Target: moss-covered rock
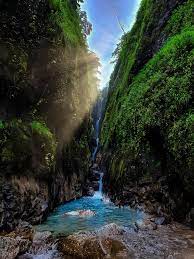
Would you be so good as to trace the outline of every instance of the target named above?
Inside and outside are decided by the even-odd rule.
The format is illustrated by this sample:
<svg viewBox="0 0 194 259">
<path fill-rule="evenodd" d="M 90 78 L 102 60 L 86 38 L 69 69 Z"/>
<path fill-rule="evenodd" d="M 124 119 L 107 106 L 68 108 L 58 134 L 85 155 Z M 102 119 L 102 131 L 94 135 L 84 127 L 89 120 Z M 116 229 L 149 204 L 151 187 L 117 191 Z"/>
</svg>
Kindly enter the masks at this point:
<svg viewBox="0 0 194 259">
<path fill-rule="evenodd" d="M 56 152 L 56 148 L 57 144 L 54 136 L 48 128 L 42 122 L 34 121 L 31 123 L 23 121 L 20 119 L 16 119 L 8 122 L 2 123 L 3 127 L 0 131 L 1 131 L 1 138 L 0 142 L 1 150 L 0 154 L 1 164 L 4 169 L 4 174 L 13 174 L 13 169 L 15 174 L 24 175 L 32 175 L 37 176 L 42 174 L 46 177 L 48 177 L 55 164 Z M 5 169 L 10 168 L 7 170 Z"/>
</svg>

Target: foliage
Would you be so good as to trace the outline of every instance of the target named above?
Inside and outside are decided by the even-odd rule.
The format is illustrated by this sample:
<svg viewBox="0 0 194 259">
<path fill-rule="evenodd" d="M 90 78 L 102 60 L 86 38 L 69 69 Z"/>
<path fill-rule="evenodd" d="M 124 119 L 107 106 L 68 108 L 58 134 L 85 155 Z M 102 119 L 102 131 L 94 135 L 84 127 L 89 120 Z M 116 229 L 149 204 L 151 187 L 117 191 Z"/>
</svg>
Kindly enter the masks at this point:
<svg viewBox="0 0 194 259">
<path fill-rule="evenodd" d="M 2 84 L 1 87 L 1 92 L 5 94 L 9 99 L 13 99 L 21 89 L 23 90 L 26 86 L 27 84 L 26 80 L 27 66 L 27 54 L 19 47 L 9 42 L 4 42 L 2 45 L 0 42 L 0 66 L 4 68 L 3 70 L 4 74 L 3 75 L 6 80 L 7 80 L 8 84 L 6 85 Z"/>
<path fill-rule="evenodd" d="M 5 127 L 0 129 L 1 133 L 0 138 L 0 145 L 1 149 L 0 154 L 1 165 L 5 166 L 9 164 L 9 168 L 14 168 L 18 170 L 21 174 L 27 171 L 30 173 L 43 175 L 48 173 L 54 165 L 56 150 L 56 142 L 54 136 L 46 126 L 46 125 L 40 122 L 36 121 L 31 123 L 23 121 L 20 119 L 14 119 L 5 123 Z"/>
<path fill-rule="evenodd" d="M 7 117 L 0 125 L 0 160 L 3 173 L 33 174 L 40 177 L 51 171 L 56 162 L 56 148 L 61 151 L 67 142 L 72 152 L 68 157 L 58 156 L 59 165 L 66 159 L 72 161 L 80 158 L 80 167 L 88 162 L 88 143 L 89 138 L 84 130 L 78 138 L 74 137 L 75 132 L 86 117 L 89 118 L 89 111 L 94 100 L 98 80 L 95 75 L 98 64 L 98 59 L 88 51 L 85 41 L 85 35 L 91 31 L 91 25 L 88 31 L 84 30 L 88 23 L 86 13 L 81 13 L 80 6 L 81 1 L 75 0 L 59 0 L 39 1 L 35 4 L 32 0 L 27 0 L 22 3 L 16 1 L 14 10 L 10 10 L 11 1 L 0 10 L 0 20 L 4 29 L 0 31 L 0 83 L 1 87 L 0 91 Z M 78 151 L 74 154 L 73 145 L 74 141 Z M 62 169 L 63 173 L 67 173 Z"/>
<path fill-rule="evenodd" d="M 50 0 L 51 6 L 53 7 L 53 11 L 51 15 L 50 20 L 54 22 L 61 30 L 63 34 L 64 39 L 74 45 L 83 45 L 85 44 L 82 31 L 81 24 L 81 19 L 79 15 L 78 10 L 74 8 L 71 4 L 70 0 Z"/>
<path fill-rule="evenodd" d="M 194 20 L 193 16 L 194 8 L 194 1 L 192 0 L 188 0 L 176 9 L 173 13 L 168 22 L 166 27 L 165 28 L 165 33 L 166 33 L 171 36 L 174 35 L 182 30 L 189 30 L 193 29 L 194 31 Z"/>
<path fill-rule="evenodd" d="M 193 115 L 191 108 L 192 98 L 192 88 L 193 72 L 192 65 L 194 62 L 194 31 L 188 29 L 171 38 L 165 45 L 144 67 L 131 81 L 130 87 L 126 90 L 122 90 L 122 95 L 118 94 L 118 90 L 123 81 L 118 82 L 116 89 L 109 98 L 109 101 L 103 124 L 101 139 L 105 149 L 112 148 L 119 157 L 130 157 L 131 159 L 140 157 L 142 152 L 151 147 L 149 143 L 147 147 L 148 138 L 148 134 L 150 130 L 157 128 L 165 142 L 163 143 L 166 149 L 177 163 L 176 167 L 179 173 L 181 168 L 188 171 L 192 169 L 193 142 L 191 139 L 191 133 L 193 125 L 191 122 Z M 116 107 L 116 113 L 109 107 L 113 107 L 113 102 Z"/>
</svg>

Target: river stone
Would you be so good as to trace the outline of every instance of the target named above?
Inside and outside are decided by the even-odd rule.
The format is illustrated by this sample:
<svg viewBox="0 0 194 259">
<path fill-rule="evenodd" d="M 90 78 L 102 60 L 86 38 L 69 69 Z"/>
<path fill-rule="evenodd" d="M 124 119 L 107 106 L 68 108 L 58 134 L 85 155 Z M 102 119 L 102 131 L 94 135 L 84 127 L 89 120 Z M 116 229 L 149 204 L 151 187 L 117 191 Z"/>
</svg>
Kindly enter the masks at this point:
<svg viewBox="0 0 194 259">
<path fill-rule="evenodd" d="M 63 240 L 59 246 L 59 249 L 64 255 L 69 256 L 81 258 L 95 258 L 93 259 L 102 258 L 131 258 L 128 256 L 130 256 L 127 249 L 123 243 L 121 241 L 115 240 L 111 238 L 95 236 L 96 237 L 89 237 L 85 238 L 82 236 L 85 239 L 81 240 L 80 241 L 80 236 L 75 237 L 77 236 L 74 235 L 67 238 Z"/>
<path fill-rule="evenodd" d="M 114 238 L 116 236 L 123 236 L 125 230 L 113 223 L 106 226 L 102 228 L 97 231 L 91 232 L 80 232 L 76 234 L 68 236 L 67 238 L 60 240 L 59 245 L 59 250 L 65 255 L 81 258 L 130 258 L 131 254 L 133 254 L 133 250 L 130 254 L 123 242 Z"/>
<path fill-rule="evenodd" d="M 33 242 L 43 242 L 47 241 L 52 238 L 52 233 L 48 231 L 43 231 L 45 232 L 36 232 L 33 238 Z"/>
<path fill-rule="evenodd" d="M 23 239 L 19 237 L 14 238 L 2 236 L 0 236 L 0 258 L 3 259 L 15 259 L 19 254 L 24 253 L 29 249 L 31 243 L 29 240 Z"/>
<path fill-rule="evenodd" d="M 95 192 L 93 187 L 89 187 L 86 194 L 88 196 L 94 196 L 94 194 Z"/>
</svg>

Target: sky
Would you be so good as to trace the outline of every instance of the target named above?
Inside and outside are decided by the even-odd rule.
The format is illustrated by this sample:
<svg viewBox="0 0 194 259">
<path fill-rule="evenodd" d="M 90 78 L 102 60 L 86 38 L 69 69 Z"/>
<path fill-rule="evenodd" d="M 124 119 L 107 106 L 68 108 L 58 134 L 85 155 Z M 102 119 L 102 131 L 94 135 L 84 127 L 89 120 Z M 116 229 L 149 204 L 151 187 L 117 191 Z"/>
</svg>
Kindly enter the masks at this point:
<svg viewBox="0 0 194 259">
<path fill-rule="evenodd" d="M 114 65 L 110 63 L 112 54 L 115 49 L 117 44 L 123 33 L 122 29 L 120 28 L 119 23 L 120 22 L 124 28 L 127 33 L 130 29 L 135 20 L 136 14 L 140 4 L 141 0 L 85 0 L 82 6 L 82 10 L 86 11 L 88 16 L 88 20 L 92 23 L 93 29 L 92 33 L 88 38 L 88 42 L 90 50 L 94 51 L 99 57 L 102 65 L 101 70 L 101 77 L 100 75 L 101 82 L 100 89 L 106 86 L 109 80 Z"/>
</svg>

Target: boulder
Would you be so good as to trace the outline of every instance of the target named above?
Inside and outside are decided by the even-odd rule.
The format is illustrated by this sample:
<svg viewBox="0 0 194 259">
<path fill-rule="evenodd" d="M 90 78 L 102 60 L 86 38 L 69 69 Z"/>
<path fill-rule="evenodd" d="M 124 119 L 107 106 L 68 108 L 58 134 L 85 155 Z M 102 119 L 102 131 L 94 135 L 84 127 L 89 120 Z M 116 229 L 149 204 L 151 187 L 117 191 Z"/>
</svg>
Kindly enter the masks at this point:
<svg viewBox="0 0 194 259">
<path fill-rule="evenodd" d="M 52 233 L 48 231 L 43 231 L 45 232 L 36 232 L 33 238 L 33 242 L 38 242 L 36 243 L 43 242 L 50 240 L 52 237 Z"/>
<path fill-rule="evenodd" d="M 165 217 L 159 217 L 155 219 L 155 224 L 157 225 L 161 225 L 166 224 L 166 220 Z"/>
<path fill-rule="evenodd" d="M 83 239 L 79 239 L 81 237 L 71 236 L 62 241 L 59 246 L 59 249 L 64 255 L 69 256 L 81 258 L 92 258 L 96 259 L 105 258 L 130 258 L 127 249 L 124 244 L 120 241 L 112 239 L 113 238 L 94 236 L 96 237 L 83 237 Z"/>
<path fill-rule="evenodd" d="M 87 232 L 79 233 L 75 234 L 63 239 L 59 243 L 59 251 L 63 253 L 64 255 L 69 256 L 81 258 L 120 258 L 130 258 L 129 252 L 126 247 L 122 240 L 118 240 L 115 236 L 123 236 L 124 232 L 124 229 L 119 227 L 115 224 L 110 224 L 94 232 Z M 132 253 L 134 252 L 130 252 L 130 254 Z"/>
<path fill-rule="evenodd" d="M 95 191 L 94 192 L 94 188 L 93 187 L 89 187 L 87 191 L 86 190 L 86 195 L 89 196 L 93 196 Z"/>
</svg>

